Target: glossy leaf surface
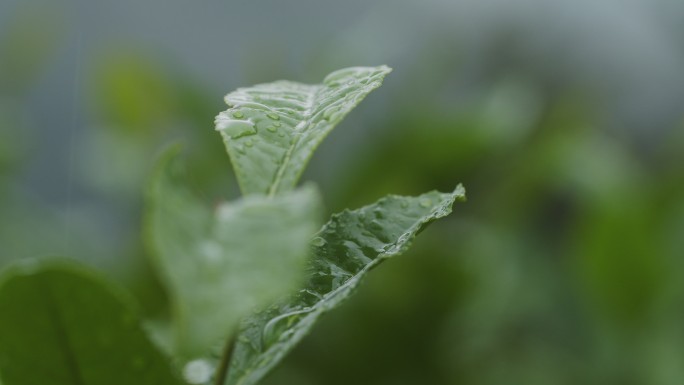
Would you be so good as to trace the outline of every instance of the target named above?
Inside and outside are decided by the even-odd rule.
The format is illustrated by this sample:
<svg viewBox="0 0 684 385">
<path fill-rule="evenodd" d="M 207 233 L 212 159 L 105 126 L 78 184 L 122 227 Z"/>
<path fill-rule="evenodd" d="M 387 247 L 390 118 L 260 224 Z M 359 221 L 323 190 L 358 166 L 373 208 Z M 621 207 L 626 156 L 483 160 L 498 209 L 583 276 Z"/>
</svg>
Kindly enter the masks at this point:
<svg viewBox="0 0 684 385">
<path fill-rule="evenodd" d="M 433 221 L 450 214 L 454 200 L 465 200 L 465 190 L 460 186 L 452 193 L 430 192 L 417 197 L 389 196 L 371 205 L 352 211 L 347 210 L 333 216 L 312 241 L 314 256 L 308 267 L 308 281 L 305 287 L 296 294 L 279 305 L 257 314 L 246 321 L 239 337 L 230 369 L 227 385 L 254 385 L 277 364 L 309 331 L 324 313 L 338 306 L 354 292 L 368 272 L 383 261 L 404 251 L 418 233 Z"/>
<path fill-rule="evenodd" d="M 264 193 L 274 195 L 279 192 L 292 190 L 317 146 L 338 123 L 373 90 L 380 86 L 385 76 L 392 70 L 388 66 L 373 67 L 355 67 L 339 70 L 328 75 L 321 84 L 311 85 L 288 81 L 279 81 L 236 90 L 224 97 L 229 109 L 216 116 L 216 128 L 222 135 L 239 183 L 244 194 Z"/>
</svg>

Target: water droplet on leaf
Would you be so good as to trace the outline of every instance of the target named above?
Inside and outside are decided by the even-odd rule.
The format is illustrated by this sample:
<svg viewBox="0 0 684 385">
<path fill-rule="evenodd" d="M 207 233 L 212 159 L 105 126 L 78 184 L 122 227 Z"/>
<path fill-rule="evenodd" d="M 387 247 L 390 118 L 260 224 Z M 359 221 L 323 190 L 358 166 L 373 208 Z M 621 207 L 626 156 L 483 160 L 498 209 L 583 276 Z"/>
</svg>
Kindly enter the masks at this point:
<svg viewBox="0 0 684 385">
<path fill-rule="evenodd" d="M 262 337 L 262 342 L 265 346 L 269 346 L 280 339 L 281 335 L 280 331 L 283 325 L 286 329 L 291 326 L 302 316 L 312 311 L 312 308 L 305 308 L 286 313 L 278 316 L 270 320 L 264 327 Z M 283 321 L 287 321 L 281 326 L 282 321 Z"/>
<path fill-rule="evenodd" d="M 329 86 L 337 86 L 348 78 L 354 75 L 357 70 L 356 68 L 348 68 L 335 71 L 326 76 L 323 82 Z"/>
<path fill-rule="evenodd" d="M 324 239 L 320 237 L 315 237 L 311 242 L 312 245 L 317 247 L 321 247 L 325 245 L 326 243 L 325 239 Z"/>
<path fill-rule="evenodd" d="M 329 107 L 331 108 L 326 109 L 323 114 L 323 118 L 326 120 L 330 120 L 330 119 L 337 110 L 333 107 Z"/>
<path fill-rule="evenodd" d="M 249 135 L 253 135 L 257 133 L 256 129 L 254 125 L 251 121 L 247 120 L 236 120 L 224 117 L 226 115 L 219 115 L 216 120 L 216 130 L 220 131 L 232 138 L 238 138 Z"/>
</svg>

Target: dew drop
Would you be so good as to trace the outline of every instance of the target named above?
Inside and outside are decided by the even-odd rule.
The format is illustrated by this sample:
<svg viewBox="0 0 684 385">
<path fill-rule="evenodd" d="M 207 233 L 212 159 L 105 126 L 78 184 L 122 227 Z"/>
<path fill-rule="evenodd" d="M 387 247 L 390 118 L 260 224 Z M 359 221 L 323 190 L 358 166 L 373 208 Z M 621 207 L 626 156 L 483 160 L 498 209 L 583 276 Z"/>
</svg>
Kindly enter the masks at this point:
<svg viewBox="0 0 684 385">
<path fill-rule="evenodd" d="M 324 299 L 324 296 L 320 294 L 313 290 L 307 289 L 303 289 L 299 291 L 302 294 L 306 294 L 314 297 L 318 300 L 320 300 Z"/>
<path fill-rule="evenodd" d="M 277 132 L 277 127 L 275 126 L 271 126 L 267 127 L 267 129 L 268 131 L 273 133 Z"/>
<path fill-rule="evenodd" d="M 253 144 L 252 140 L 249 139 L 245 141 L 245 146 L 248 147 L 252 147 L 253 145 Z"/>
<path fill-rule="evenodd" d="M 236 111 L 232 113 L 232 115 L 235 119 L 236 118 L 240 119 L 244 117 L 244 114 L 240 111 Z"/>
<path fill-rule="evenodd" d="M 183 376 L 186 381 L 191 384 L 203 384 L 209 381 L 213 373 L 213 368 L 211 364 L 205 360 L 201 359 L 191 361 L 184 366 L 183 371 Z"/>
<path fill-rule="evenodd" d="M 409 206 L 408 202 L 404 201 L 402 201 L 400 205 L 402 209 L 403 208 L 407 208 Z"/>
<path fill-rule="evenodd" d="M 427 198 L 424 198 L 420 200 L 420 205 L 425 208 L 429 208 L 432 204 L 432 202 L 431 200 Z"/>
<path fill-rule="evenodd" d="M 337 86 L 342 83 L 350 77 L 355 75 L 358 71 L 358 69 L 353 67 L 352 68 L 348 68 L 335 71 L 329 74 L 323 81 L 325 85 L 332 86 Z"/>
<path fill-rule="evenodd" d="M 254 125 L 251 121 L 247 120 L 235 120 L 227 117 L 222 112 L 216 119 L 215 124 L 216 130 L 220 131 L 232 138 L 239 138 L 243 136 L 253 135 L 257 133 L 256 129 Z"/>
<path fill-rule="evenodd" d="M 312 308 L 305 308 L 282 314 L 270 320 L 264 327 L 262 335 L 262 342 L 265 346 L 269 346 L 282 337 L 278 330 L 282 330 L 282 326 L 289 327 L 294 323 L 302 316 L 312 311 Z M 284 325 L 280 325 L 281 321 L 286 321 Z M 277 329 L 276 326 L 280 326 Z"/>
<path fill-rule="evenodd" d="M 336 109 L 332 107 L 327 109 L 326 109 L 323 114 L 323 118 L 326 120 L 330 120 L 330 119 L 336 111 Z"/>
<path fill-rule="evenodd" d="M 278 136 L 282 138 L 283 137 L 285 136 L 285 133 L 281 132 L 277 134 L 279 135 Z"/>
<path fill-rule="evenodd" d="M 321 247 L 325 245 L 326 243 L 325 239 L 324 239 L 320 237 L 315 237 L 311 242 L 312 245 L 317 247 Z"/>
<path fill-rule="evenodd" d="M 277 127 L 281 127 L 281 123 L 279 122 L 275 122 L 274 121 L 273 126 Z"/>
<path fill-rule="evenodd" d="M 273 113 L 267 113 L 267 115 L 270 119 L 275 120 L 279 120 L 280 118 L 277 114 Z"/>
<path fill-rule="evenodd" d="M 331 114 L 329 118 L 330 121 L 338 121 L 342 119 L 343 114 L 342 110 L 337 110 Z"/>
</svg>

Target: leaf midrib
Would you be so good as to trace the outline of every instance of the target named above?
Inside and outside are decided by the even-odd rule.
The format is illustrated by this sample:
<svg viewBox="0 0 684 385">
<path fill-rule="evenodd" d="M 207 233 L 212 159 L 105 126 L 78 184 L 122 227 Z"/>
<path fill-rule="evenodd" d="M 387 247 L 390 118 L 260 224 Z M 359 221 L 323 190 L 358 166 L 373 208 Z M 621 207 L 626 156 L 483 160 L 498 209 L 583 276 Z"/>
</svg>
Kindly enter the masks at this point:
<svg viewBox="0 0 684 385">
<path fill-rule="evenodd" d="M 273 181 L 270 186 L 268 196 L 273 197 L 278 192 L 278 188 L 283 178 L 286 169 L 287 169 L 292 158 L 292 154 L 300 142 L 304 132 L 308 130 L 312 119 L 314 106 L 320 92 L 325 86 L 315 85 L 315 91 L 307 93 L 307 98 L 303 115 L 304 119 L 294 128 L 294 141 L 283 157 Z"/>
</svg>

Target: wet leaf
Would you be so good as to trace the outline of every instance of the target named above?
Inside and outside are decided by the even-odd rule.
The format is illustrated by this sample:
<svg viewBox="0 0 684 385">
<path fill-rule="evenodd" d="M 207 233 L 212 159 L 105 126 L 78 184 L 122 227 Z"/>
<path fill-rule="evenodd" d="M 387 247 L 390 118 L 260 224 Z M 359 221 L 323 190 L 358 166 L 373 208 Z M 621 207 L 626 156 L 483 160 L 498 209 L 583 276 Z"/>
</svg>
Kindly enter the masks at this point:
<svg viewBox="0 0 684 385">
<path fill-rule="evenodd" d="M 388 66 L 373 67 L 355 67 L 339 70 L 328 75 L 321 84 L 310 85 L 288 81 L 279 81 L 242 88 L 228 94 L 224 99 L 230 108 L 216 116 L 216 128 L 221 134 L 235 170 L 239 184 L 244 194 L 263 193 L 274 195 L 279 192 L 292 190 L 316 148 L 329 132 L 369 93 L 380 86 L 385 76 L 392 70 Z"/>
<path fill-rule="evenodd" d="M 321 202 L 317 190 L 310 185 L 273 198 L 255 194 L 233 202 L 221 204 L 214 210 L 188 191 L 182 166 L 174 151 L 169 151 L 162 161 L 149 193 L 148 236 L 155 254 L 154 262 L 169 290 L 173 301 L 176 335 L 176 352 L 185 360 L 206 354 L 210 348 L 225 341 L 237 328 L 240 320 L 258 309 L 266 307 L 301 284 L 306 260 L 309 253 L 308 242 L 320 225 Z"/>
<path fill-rule="evenodd" d="M 245 322 L 237 343 L 230 369 L 227 385 L 251 385 L 256 383 L 286 356 L 288 352 L 304 337 L 323 314 L 338 306 L 354 292 L 368 272 L 388 258 L 398 255 L 406 249 L 417 234 L 433 221 L 450 214 L 454 200 L 465 200 L 465 190 L 460 186 L 452 193 L 430 192 L 417 197 L 389 196 L 371 205 L 352 211 L 347 210 L 333 216 L 312 241 L 314 256 L 308 267 L 308 280 L 304 288 L 287 300 L 267 310 L 254 315 Z"/>
</svg>

